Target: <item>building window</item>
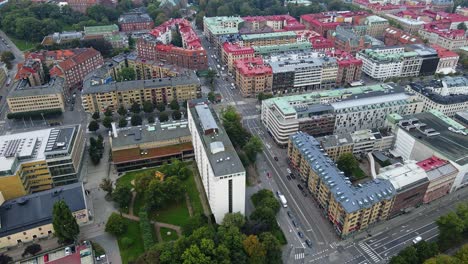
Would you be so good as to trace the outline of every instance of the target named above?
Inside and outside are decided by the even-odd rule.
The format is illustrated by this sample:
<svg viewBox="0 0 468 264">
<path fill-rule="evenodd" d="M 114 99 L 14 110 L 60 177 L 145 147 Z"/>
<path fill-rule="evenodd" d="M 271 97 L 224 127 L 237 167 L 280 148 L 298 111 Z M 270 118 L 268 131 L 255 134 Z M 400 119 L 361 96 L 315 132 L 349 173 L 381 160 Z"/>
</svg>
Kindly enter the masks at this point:
<svg viewBox="0 0 468 264">
<path fill-rule="evenodd" d="M 228 182 L 228 191 L 229 197 L 228 195 L 229 203 L 229 213 L 232 213 L 233 212 L 232 205 L 232 180 L 231 178 Z"/>
</svg>

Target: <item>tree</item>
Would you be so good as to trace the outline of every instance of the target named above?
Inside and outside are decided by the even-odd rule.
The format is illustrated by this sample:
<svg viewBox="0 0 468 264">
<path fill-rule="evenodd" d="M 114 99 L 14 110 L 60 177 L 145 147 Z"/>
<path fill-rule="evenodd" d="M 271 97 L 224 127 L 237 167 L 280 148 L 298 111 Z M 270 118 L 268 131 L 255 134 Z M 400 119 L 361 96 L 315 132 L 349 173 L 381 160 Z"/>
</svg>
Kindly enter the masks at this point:
<svg viewBox="0 0 468 264">
<path fill-rule="evenodd" d="M 462 219 L 454 212 L 451 212 L 446 215 L 441 216 L 436 222 L 438 226 L 440 233 L 438 239 L 438 243 L 441 247 L 441 250 L 445 250 L 449 248 L 453 245 L 459 243 L 463 238 L 462 234 L 464 230 L 464 224 Z"/>
<path fill-rule="evenodd" d="M 152 180 L 155 179 L 154 175 L 150 174 L 137 174 L 134 182 L 135 190 L 138 194 L 142 194 L 143 195 Z"/>
<path fill-rule="evenodd" d="M 92 132 L 94 132 L 98 130 L 99 128 L 99 123 L 97 121 L 93 120 L 89 123 L 88 128 L 88 130 Z"/>
<path fill-rule="evenodd" d="M 217 74 L 218 73 L 214 70 L 208 70 L 206 77 L 210 84 L 213 85 L 214 83 L 214 79 Z"/>
<path fill-rule="evenodd" d="M 167 106 L 163 103 L 159 103 L 157 104 L 156 105 L 156 109 L 160 112 L 161 112 L 165 111 L 166 107 Z"/>
<path fill-rule="evenodd" d="M 140 113 L 141 111 L 140 103 L 139 105 L 138 102 L 134 102 L 131 107 L 130 110 L 132 112 L 136 114 Z"/>
<path fill-rule="evenodd" d="M 243 149 L 247 156 L 247 157 L 251 163 L 255 163 L 257 155 L 257 154 L 261 152 L 263 148 L 263 144 L 261 140 L 258 136 L 253 136 L 255 137 L 251 137 L 244 147 Z"/>
<path fill-rule="evenodd" d="M 55 203 L 53 207 L 52 218 L 52 222 L 54 230 L 55 235 L 58 239 L 59 243 L 70 243 L 75 242 L 78 237 L 79 231 L 79 227 L 67 204 L 66 204 L 64 200 L 60 200 Z"/>
<path fill-rule="evenodd" d="M 118 109 L 117 111 L 119 115 L 123 117 L 124 116 L 126 116 L 127 112 L 128 112 L 122 104 Z"/>
<path fill-rule="evenodd" d="M 269 232 L 265 232 L 260 234 L 259 238 L 267 253 L 266 254 L 266 262 L 270 264 L 278 264 L 282 263 L 281 258 L 282 260 L 281 251 L 281 245 L 277 238 L 271 233 Z"/>
<path fill-rule="evenodd" d="M 142 117 L 140 115 L 136 114 L 134 114 L 133 116 L 132 114 L 131 121 L 131 125 L 134 126 L 138 126 L 142 124 Z"/>
<path fill-rule="evenodd" d="M 121 128 L 124 127 L 126 127 L 128 123 L 126 119 L 123 117 L 122 116 L 119 120 L 118 126 Z"/>
<path fill-rule="evenodd" d="M 132 50 L 136 49 L 135 48 L 135 39 L 130 35 L 129 34 L 128 40 L 129 48 Z"/>
<path fill-rule="evenodd" d="M 222 117 L 223 125 L 228 135 L 234 146 L 241 148 L 243 147 L 251 136 L 249 132 L 242 127 L 241 121 L 241 117 L 234 107 L 230 106 L 223 112 Z"/>
<path fill-rule="evenodd" d="M 437 244 L 434 242 L 430 242 L 422 241 L 414 245 L 414 246 L 417 252 L 419 263 L 423 263 L 426 260 L 437 255 L 439 252 Z"/>
<path fill-rule="evenodd" d="M 147 120 L 149 124 L 153 124 L 155 122 L 155 118 L 153 114 L 151 114 L 147 116 Z"/>
<path fill-rule="evenodd" d="M 168 114 L 165 112 L 161 112 L 159 115 L 159 121 L 161 122 L 165 122 L 169 120 Z"/>
<path fill-rule="evenodd" d="M 215 95 L 213 91 L 210 91 L 208 94 L 208 100 L 213 103 L 214 103 L 216 99 Z"/>
<path fill-rule="evenodd" d="M 264 100 L 274 97 L 273 96 L 272 94 L 266 94 L 262 92 L 260 92 L 257 96 L 258 101 L 261 102 Z"/>
<path fill-rule="evenodd" d="M 179 110 L 180 108 L 180 106 L 177 100 L 175 99 L 173 99 L 170 103 L 170 105 L 169 105 L 172 110 Z"/>
<path fill-rule="evenodd" d="M 146 101 L 144 102 L 143 103 L 143 111 L 146 113 L 152 113 L 154 110 L 154 106 L 152 102 L 150 101 Z"/>
<path fill-rule="evenodd" d="M 100 117 L 100 113 L 97 111 L 93 113 L 92 118 L 97 121 Z"/>
<path fill-rule="evenodd" d="M 358 168 L 359 165 L 358 162 L 352 153 L 343 153 L 338 159 L 337 163 L 337 167 L 344 172 L 347 176 L 351 176 L 354 170 Z"/>
<path fill-rule="evenodd" d="M 113 114 L 112 109 L 111 109 L 108 107 L 104 113 L 105 116 L 111 117 Z"/>
<path fill-rule="evenodd" d="M 438 255 L 425 261 L 424 264 L 458 264 L 462 262 L 451 256 L 442 254 L 441 254 L 439 255 Z M 392 262 L 389 263 L 393 264 Z M 403 263 L 406 264 L 407 262 Z"/>
<path fill-rule="evenodd" d="M 267 189 L 262 189 L 256 193 L 251 196 L 251 199 L 255 207 L 261 207 L 263 206 L 272 209 L 275 214 L 279 212 L 280 206 L 280 204 L 273 194 L 273 192 Z"/>
<path fill-rule="evenodd" d="M 128 225 L 128 221 L 122 216 L 116 213 L 112 213 L 109 217 L 108 219 L 105 227 L 105 231 L 115 236 L 119 236 L 124 234 L 126 232 Z"/>
<path fill-rule="evenodd" d="M 5 254 L 0 254 L 0 264 L 7 264 L 12 262 L 14 260 L 11 257 Z"/>
<path fill-rule="evenodd" d="M 200 248 L 196 245 L 192 245 L 186 250 L 185 250 L 181 257 L 183 261 L 183 264 L 208 264 L 212 263 L 210 258 L 201 252 Z"/>
<path fill-rule="evenodd" d="M 27 246 L 22 254 L 23 257 L 29 254 L 31 255 L 35 255 L 42 250 L 41 245 L 37 244 L 32 244 Z"/>
<path fill-rule="evenodd" d="M 119 206 L 119 208 L 128 208 L 129 205 L 132 199 L 132 194 L 131 189 L 129 186 L 125 185 L 118 185 L 112 193 L 112 198 Z"/>
<path fill-rule="evenodd" d="M 455 257 L 461 261 L 461 263 L 468 263 L 468 244 L 465 244 L 456 252 Z"/>
<path fill-rule="evenodd" d="M 102 122 L 102 125 L 106 128 L 110 129 L 112 126 L 112 124 L 111 124 L 113 121 L 112 117 L 107 116 L 105 117 L 104 118 Z"/>
<path fill-rule="evenodd" d="M 182 38 L 178 28 L 177 29 L 172 31 L 172 39 L 171 44 L 177 47 L 183 47 Z"/>
<path fill-rule="evenodd" d="M 113 181 L 108 178 L 103 178 L 99 186 L 103 191 L 107 192 L 107 195 L 111 195 L 113 191 Z"/>
<path fill-rule="evenodd" d="M 462 22 L 457 25 L 457 29 L 466 31 L 467 29 L 467 27 L 464 22 Z"/>
<path fill-rule="evenodd" d="M 240 213 L 226 213 L 222 223 L 223 226 L 235 226 L 240 229 L 245 225 L 246 221 L 244 216 Z"/>
<path fill-rule="evenodd" d="M 255 235 L 248 235 L 243 242 L 243 246 L 245 251 L 250 258 L 250 263 L 264 263 L 265 261 L 266 255 L 266 251 L 264 247 L 258 239 L 259 238 Z"/>
<path fill-rule="evenodd" d="M 163 188 L 162 183 L 158 180 L 156 179 L 151 181 L 145 192 L 145 200 L 146 204 L 149 208 L 147 209 L 157 209 L 161 208 L 163 204 L 167 199 L 168 198 L 166 198 L 168 194 L 163 192 Z"/>
<path fill-rule="evenodd" d="M 1 61 L 6 64 L 7 68 L 10 69 L 12 68 L 12 61 L 16 60 L 14 54 L 10 51 L 5 51 L 1 53 L 0 58 Z"/>
<path fill-rule="evenodd" d="M 134 69 L 129 67 L 124 67 L 118 72 L 116 78 L 118 82 L 128 81 L 135 80 L 136 78 L 136 74 Z"/>
<path fill-rule="evenodd" d="M 172 115 L 172 119 L 175 120 L 180 120 L 182 116 L 181 112 L 178 110 L 174 110 L 176 111 L 173 111 Z"/>
</svg>

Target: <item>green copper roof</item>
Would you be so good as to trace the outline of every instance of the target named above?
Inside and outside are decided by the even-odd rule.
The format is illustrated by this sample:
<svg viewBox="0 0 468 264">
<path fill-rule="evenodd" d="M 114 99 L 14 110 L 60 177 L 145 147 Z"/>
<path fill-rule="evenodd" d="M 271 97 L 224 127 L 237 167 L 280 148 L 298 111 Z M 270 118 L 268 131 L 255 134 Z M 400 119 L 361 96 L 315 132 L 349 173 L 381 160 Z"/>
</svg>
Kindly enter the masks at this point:
<svg viewBox="0 0 468 264">
<path fill-rule="evenodd" d="M 226 34 L 234 34 L 238 33 L 238 24 L 242 23 L 243 21 L 244 20 L 240 17 L 229 16 L 221 16 L 217 17 L 204 17 L 204 25 L 207 26 L 210 32 L 215 35 Z M 236 23 L 236 27 L 225 27 L 221 24 L 226 23 L 230 23 L 228 22 Z"/>
<path fill-rule="evenodd" d="M 307 41 L 308 42 L 300 42 L 284 44 L 277 45 L 257 46 L 253 46 L 254 52 L 261 55 L 265 55 L 273 53 L 282 52 L 292 51 L 303 50 L 310 50 L 312 47 L 311 43 Z"/>
<path fill-rule="evenodd" d="M 287 32 L 279 32 L 265 33 L 257 34 L 241 35 L 241 37 L 244 41 L 262 39 L 274 38 L 287 37 L 295 37 L 297 36 L 296 33 L 289 31 L 285 31 Z"/>
<path fill-rule="evenodd" d="M 462 125 L 454 120 L 450 118 L 441 112 L 436 110 L 430 110 L 427 112 L 429 112 L 443 121 L 448 125 L 456 129 L 461 130 L 465 130 L 466 128 Z"/>
</svg>

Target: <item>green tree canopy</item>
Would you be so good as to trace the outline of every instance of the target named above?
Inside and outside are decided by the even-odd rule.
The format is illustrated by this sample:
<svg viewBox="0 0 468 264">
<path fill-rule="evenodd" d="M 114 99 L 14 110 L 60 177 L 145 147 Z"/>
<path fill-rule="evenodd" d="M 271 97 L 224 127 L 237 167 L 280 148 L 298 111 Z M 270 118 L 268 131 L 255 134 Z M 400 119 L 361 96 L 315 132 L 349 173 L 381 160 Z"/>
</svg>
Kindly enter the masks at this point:
<svg viewBox="0 0 468 264">
<path fill-rule="evenodd" d="M 128 112 L 122 104 L 118 109 L 117 111 L 120 116 L 126 116 L 127 112 Z"/>
<path fill-rule="evenodd" d="M 88 128 L 88 130 L 92 132 L 94 132 L 98 130 L 99 128 L 99 123 L 97 121 L 93 120 L 89 123 Z"/>
<path fill-rule="evenodd" d="M 132 198 L 131 188 L 129 186 L 125 185 L 117 185 L 115 189 L 112 193 L 112 199 L 118 204 L 119 208 L 128 208 Z"/>
<path fill-rule="evenodd" d="M 97 111 L 92 114 L 92 118 L 97 121 L 100 117 L 100 113 Z"/>
<path fill-rule="evenodd" d="M 176 110 L 172 112 L 172 119 L 175 120 L 180 120 L 182 116 L 181 112 L 178 110 Z"/>
<path fill-rule="evenodd" d="M 104 118 L 102 122 L 102 125 L 106 128 L 110 129 L 112 126 L 112 124 L 111 124 L 113 121 L 112 117 L 107 116 L 105 117 Z"/>
<path fill-rule="evenodd" d="M 135 102 L 131 105 L 130 110 L 130 111 L 136 114 L 140 113 L 141 111 L 141 107 L 139 103 L 137 102 Z"/>
<path fill-rule="evenodd" d="M 107 232 L 115 236 L 119 236 L 125 233 L 127 229 L 128 223 L 128 221 L 123 217 L 116 213 L 112 213 L 109 217 L 106 223 L 105 230 Z"/>
<path fill-rule="evenodd" d="M 124 67 L 118 72 L 116 78 L 118 82 L 136 80 L 136 74 L 134 69 L 129 67 Z"/>
<path fill-rule="evenodd" d="M 170 103 L 170 105 L 169 105 L 172 110 L 179 110 L 180 108 L 180 106 L 177 100 L 175 99 L 173 99 Z"/>
<path fill-rule="evenodd" d="M 337 167 L 344 172 L 347 176 L 351 176 L 353 172 L 357 167 L 358 169 L 359 164 L 358 162 L 352 153 L 343 153 L 338 159 L 337 163 Z"/>
<path fill-rule="evenodd" d="M 80 232 L 79 227 L 67 204 L 66 204 L 64 200 L 60 200 L 54 204 L 53 208 L 52 217 L 52 223 L 54 230 L 54 232 L 60 243 L 71 243 L 76 241 Z"/>
<path fill-rule="evenodd" d="M 105 116 L 109 116 L 109 117 L 113 115 L 113 114 L 112 110 L 108 107 L 104 113 Z"/>
<path fill-rule="evenodd" d="M 169 120 L 169 117 L 167 113 L 165 112 L 161 112 L 159 115 L 159 121 L 161 122 L 165 122 Z"/>
<path fill-rule="evenodd" d="M 119 128 L 126 127 L 128 123 L 129 122 L 125 119 L 127 118 L 121 117 L 119 120 L 118 126 L 121 127 Z"/>
<path fill-rule="evenodd" d="M 134 126 L 138 126 L 142 124 L 142 117 L 140 115 L 136 114 L 134 114 L 133 116 L 132 114 L 131 121 L 131 125 Z"/>
<path fill-rule="evenodd" d="M 152 113 L 154 110 L 154 106 L 152 102 L 150 101 L 145 101 L 143 104 L 143 111 L 146 113 Z"/>
</svg>

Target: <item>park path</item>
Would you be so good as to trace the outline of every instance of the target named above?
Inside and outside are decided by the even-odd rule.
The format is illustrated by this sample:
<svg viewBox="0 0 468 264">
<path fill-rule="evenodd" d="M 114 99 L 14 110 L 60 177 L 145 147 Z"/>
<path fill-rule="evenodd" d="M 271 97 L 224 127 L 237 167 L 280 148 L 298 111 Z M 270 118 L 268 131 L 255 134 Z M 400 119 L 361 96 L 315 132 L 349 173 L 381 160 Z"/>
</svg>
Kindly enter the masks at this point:
<svg viewBox="0 0 468 264">
<path fill-rule="evenodd" d="M 188 193 L 185 193 L 186 203 L 190 218 L 191 217 L 193 217 L 193 209 L 192 205 L 190 201 L 190 197 L 189 197 Z"/>
<path fill-rule="evenodd" d="M 134 204 L 137 193 L 136 192 L 132 192 L 132 197 L 129 209 L 129 213 L 130 215 L 134 215 Z"/>
<path fill-rule="evenodd" d="M 180 237 L 182 236 L 182 232 L 181 227 L 176 225 L 160 222 L 155 221 L 151 220 L 150 223 L 151 223 L 155 226 L 158 242 L 163 242 L 163 240 L 160 233 L 160 228 L 163 227 L 165 227 L 174 230 L 178 235 Z M 130 214 L 122 213 L 121 215 L 126 218 L 131 220 L 139 222 L 140 221 L 139 217 L 132 214 Z M 115 212 L 119 214 L 121 213 L 117 212 Z"/>
</svg>

